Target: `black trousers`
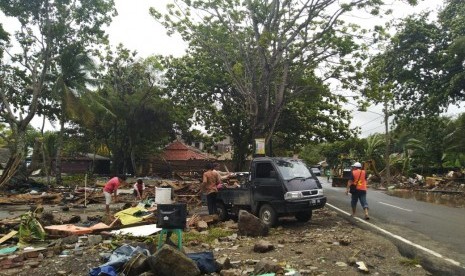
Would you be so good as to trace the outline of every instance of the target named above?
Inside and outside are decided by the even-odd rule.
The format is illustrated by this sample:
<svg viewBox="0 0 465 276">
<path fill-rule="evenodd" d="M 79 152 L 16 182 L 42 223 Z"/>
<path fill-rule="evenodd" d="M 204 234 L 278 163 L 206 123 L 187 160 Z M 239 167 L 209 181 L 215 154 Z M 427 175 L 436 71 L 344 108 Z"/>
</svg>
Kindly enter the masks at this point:
<svg viewBox="0 0 465 276">
<path fill-rule="evenodd" d="M 207 194 L 206 199 L 207 197 L 207 203 L 208 211 L 210 215 L 215 214 L 217 213 L 216 208 L 216 201 L 217 193 L 215 192 L 211 192 L 213 193 Z"/>
</svg>

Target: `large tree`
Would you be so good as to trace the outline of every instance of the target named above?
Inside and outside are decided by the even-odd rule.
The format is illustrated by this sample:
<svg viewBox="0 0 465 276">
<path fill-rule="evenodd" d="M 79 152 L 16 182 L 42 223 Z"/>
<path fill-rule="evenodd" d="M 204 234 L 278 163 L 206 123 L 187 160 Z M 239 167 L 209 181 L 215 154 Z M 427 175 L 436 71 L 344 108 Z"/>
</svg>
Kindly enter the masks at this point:
<svg viewBox="0 0 465 276">
<path fill-rule="evenodd" d="M 316 75 L 323 80 L 342 77 L 343 72 L 354 72 L 362 63 L 353 63 L 356 56 L 353 51 L 360 50 L 354 38 L 355 26 L 341 21 L 341 15 L 358 8 L 371 10 L 376 15 L 383 1 L 361 0 L 340 2 L 335 0 L 305 1 L 269 0 L 250 0 L 202 1 L 180 0 L 169 6 L 169 14 L 164 16 L 152 8 L 151 14 L 161 21 L 171 33 L 177 32 L 188 42 L 191 49 L 200 48 L 214 59 L 220 61 L 219 65 L 226 71 L 234 88 L 244 103 L 243 112 L 247 117 L 251 130 L 251 138 L 265 138 L 268 143 L 286 104 L 303 94 L 311 94 L 316 92 L 313 88 L 302 85 L 298 80 L 300 75 Z"/>
<path fill-rule="evenodd" d="M 66 0 L 6 0 L 0 2 L 0 10 L 7 16 L 16 18 L 20 25 L 13 38 L 15 47 L 8 45 L 0 45 L 3 51 L 7 53 L 1 61 L 0 106 L 0 118 L 8 124 L 14 136 L 14 142 L 11 146 L 11 155 L 0 181 L 0 186 L 9 180 L 22 160 L 25 152 L 25 135 L 28 125 L 37 112 L 40 100 L 46 91 L 50 91 L 51 84 L 49 80 L 50 69 L 58 60 L 64 47 L 70 43 L 79 41 L 83 47 L 90 47 L 96 43 L 105 41 L 106 37 L 102 29 L 103 25 L 108 24 L 115 13 L 113 0 L 76 1 Z"/>
<path fill-rule="evenodd" d="M 234 165 L 234 169 L 238 171 L 243 170 L 246 158 L 251 152 L 249 146 L 251 133 L 247 116 L 244 112 L 244 102 L 238 91 L 233 86 L 231 80 L 218 62 L 201 52 L 197 52 L 181 58 L 172 58 L 166 59 L 165 66 L 167 70 L 164 76 L 166 81 L 166 89 L 174 102 L 181 107 L 184 118 L 191 118 L 192 123 L 203 125 L 213 140 L 217 141 L 222 140 L 226 134 L 231 137 L 234 150 L 233 155 Z M 189 124 L 182 127 L 186 131 Z"/>
<path fill-rule="evenodd" d="M 102 106 L 95 107 L 96 119 L 87 129 L 94 133 L 94 137 L 100 137 L 96 140 L 103 141 L 110 151 L 113 159 L 113 173 L 136 173 L 141 161 L 145 161 L 164 146 L 169 140 L 174 138 L 176 123 L 187 120 L 179 115 L 176 108 L 163 92 L 161 88 L 160 79 L 162 68 L 158 58 L 152 57 L 142 60 L 135 58 L 136 54 L 120 45 L 115 51 L 107 50 L 107 55 L 103 56 L 101 81 L 97 93 L 103 99 Z"/>
<path fill-rule="evenodd" d="M 459 103 L 465 99 L 465 2 L 458 0 L 446 0 L 444 8 L 439 12 L 437 20 L 433 20 L 430 12 L 411 16 L 401 21 L 397 26 L 397 32 L 387 44 L 384 50 L 372 59 L 368 68 L 370 72 L 367 92 L 371 93 L 383 87 L 391 94 L 396 106 L 396 116 L 411 119 L 430 116 L 434 118 L 447 109 L 449 105 Z"/>
</svg>

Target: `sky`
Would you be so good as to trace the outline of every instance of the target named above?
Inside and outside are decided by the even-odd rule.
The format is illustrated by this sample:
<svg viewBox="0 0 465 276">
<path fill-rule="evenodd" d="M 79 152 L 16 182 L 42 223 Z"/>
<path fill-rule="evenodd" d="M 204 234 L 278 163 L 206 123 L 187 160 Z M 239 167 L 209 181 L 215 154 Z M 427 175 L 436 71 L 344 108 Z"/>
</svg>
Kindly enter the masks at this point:
<svg viewBox="0 0 465 276">
<path fill-rule="evenodd" d="M 142 58 L 152 55 L 171 55 L 178 57 L 184 54 L 187 45 L 178 35 L 168 36 L 163 26 L 150 16 L 148 8 L 153 7 L 162 12 L 164 11 L 167 4 L 174 0 L 115 0 L 116 8 L 118 12 L 118 16 L 114 18 L 110 26 L 106 29 L 109 35 L 110 44 L 115 45 L 122 43 L 126 48 L 138 51 L 138 56 Z M 382 110 L 382 106 L 370 106 L 366 112 L 359 112 L 354 102 L 352 102 L 345 107 L 351 111 L 353 118 L 351 125 L 352 128 L 357 127 L 361 127 L 361 137 L 365 137 L 376 132 L 384 133 L 384 127 Z M 411 7 L 393 0 L 386 0 L 394 11 L 392 15 L 386 19 L 401 18 L 413 13 L 425 10 L 437 11 L 442 4 L 442 0 L 428 0 L 422 1 L 417 7 Z M 353 21 L 363 26 L 368 26 L 382 23 L 377 17 L 361 15 L 354 12 L 343 19 Z M 349 97 L 357 92 L 349 91 L 342 91 L 338 90 L 337 93 L 345 95 Z M 459 113 L 459 108 L 453 107 L 449 110 L 449 114 L 453 115 Z M 37 118 L 33 122 L 36 126 L 41 124 L 41 119 Z"/>
</svg>

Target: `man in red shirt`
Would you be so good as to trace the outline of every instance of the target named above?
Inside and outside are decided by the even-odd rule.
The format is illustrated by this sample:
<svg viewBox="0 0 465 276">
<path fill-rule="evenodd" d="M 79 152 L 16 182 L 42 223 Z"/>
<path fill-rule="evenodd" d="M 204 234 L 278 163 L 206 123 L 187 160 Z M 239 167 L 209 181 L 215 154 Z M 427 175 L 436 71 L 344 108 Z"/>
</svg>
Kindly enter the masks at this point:
<svg viewBox="0 0 465 276">
<path fill-rule="evenodd" d="M 117 190 L 120 185 L 125 183 L 126 179 L 126 176 L 117 176 L 119 177 L 114 177 L 109 180 L 105 185 L 103 189 L 104 197 L 105 195 L 106 212 L 109 216 L 110 212 L 110 207 L 109 207 L 112 200 L 112 193 L 114 196 L 114 202 L 117 202 Z"/>
</svg>

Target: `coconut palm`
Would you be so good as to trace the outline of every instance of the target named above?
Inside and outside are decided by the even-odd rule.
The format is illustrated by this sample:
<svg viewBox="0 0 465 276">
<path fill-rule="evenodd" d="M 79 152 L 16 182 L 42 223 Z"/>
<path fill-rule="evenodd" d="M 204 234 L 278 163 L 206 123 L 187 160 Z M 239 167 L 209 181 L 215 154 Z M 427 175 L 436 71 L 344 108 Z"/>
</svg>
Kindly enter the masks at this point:
<svg viewBox="0 0 465 276">
<path fill-rule="evenodd" d="M 444 144 L 449 145 L 446 149 L 442 159 L 445 164 L 442 165 L 452 167 L 465 167 L 465 139 L 462 138 L 465 137 L 465 113 L 463 113 L 456 120 L 452 120 L 448 126 L 448 130 L 449 134 L 444 137 Z"/>
<path fill-rule="evenodd" d="M 95 84 L 95 80 L 88 76 L 95 68 L 94 64 L 88 53 L 81 44 L 70 44 L 64 48 L 58 63 L 57 74 L 51 97 L 59 107 L 56 115 L 60 123 L 60 128 L 57 141 L 55 165 L 56 183 L 58 185 L 62 183 L 61 174 L 61 159 L 64 135 L 66 130 L 65 125 L 71 118 L 76 118 L 84 122 L 93 120 L 93 114 L 87 106 L 81 99 L 81 95 L 88 91 L 87 85 Z"/>
</svg>

